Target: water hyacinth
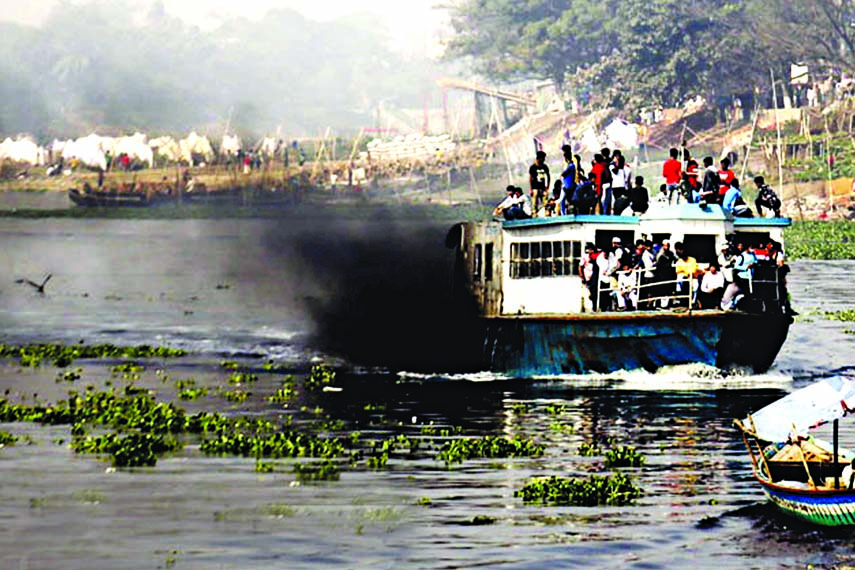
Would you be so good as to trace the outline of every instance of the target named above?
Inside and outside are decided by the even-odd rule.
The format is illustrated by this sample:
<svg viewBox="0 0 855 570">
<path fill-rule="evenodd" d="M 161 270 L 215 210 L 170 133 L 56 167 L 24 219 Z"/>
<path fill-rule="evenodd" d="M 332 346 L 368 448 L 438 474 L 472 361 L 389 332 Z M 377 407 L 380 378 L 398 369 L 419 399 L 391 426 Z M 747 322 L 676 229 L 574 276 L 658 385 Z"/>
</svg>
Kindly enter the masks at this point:
<svg viewBox="0 0 855 570">
<path fill-rule="evenodd" d="M 440 449 L 438 459 L 444 461 L 448 464 L 462 462 L 469 459 L 486 458 L 533 457 L 543 455 L 544 447 L 531 439 L 518 437 L 511 439 L 498 436 L 486 436 L 481 438 L 462 438 L 449 441 Z"/>
<path fill-rule="evenodd" d="M 621 506 L 630 504 L 637 498 L 641 496 L 642 491 L 625 475 L 621 473 L 615 473 L 609 476 L 602 476 L 592 475 L 586 479 L 578 478 L 567 478 L 555 476 L 531 479 L 522 489 L 515 492 L 515 496 L 522 498 L 524 502 L 558 506 Z"/>
<path fill-rule="evenodd" d="M 32 344 L 19 346 L 0 344 L 0 358 L 18 358 L 23 366 L 39 366 L 43 360 L 51 361 L 53 365 L 61 368 L 68 367 L 75 359 L 116 358 L 171 358 L 184 356 L 188 353 L 183 350 L 164 347 L 153 347 L 148 345 L 130 346 L 123 347 L 110 344 L 86 345 L 81 343 L 76 345 L 44 344 Z"/>
</svg>

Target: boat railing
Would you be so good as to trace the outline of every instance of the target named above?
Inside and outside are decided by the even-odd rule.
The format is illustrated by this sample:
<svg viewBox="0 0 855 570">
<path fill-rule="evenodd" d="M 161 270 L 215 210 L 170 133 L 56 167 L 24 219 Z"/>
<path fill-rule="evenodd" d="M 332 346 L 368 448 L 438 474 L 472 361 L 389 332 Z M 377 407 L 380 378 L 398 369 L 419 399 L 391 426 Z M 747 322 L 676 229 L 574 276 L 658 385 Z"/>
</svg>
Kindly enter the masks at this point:
<svg viewBox="0 0 855 570">
<path fill-rule="evenodd" d="M 644 277 L 650 271 L 643 268 L 635 268 L 628 271 L 619 271 L 614 273 L 608 284 L 600 283 L 599 292 L 607 294 L 608 301 L 614 308 L 610 310 L 624 310 L 618 296 L 623 297 L 623 302 L 629 302 L 640 310 L 684 308 L 689 311 L 702 308 L 719 308 L 717 307 L 700 307 L 698 297 L 700 290 L 700 279 L 697 275 L 692 277 L 678 275 L 677 279 L 660 281 L 653 277 Z M 750 273 L 747 282 L 747 290 L 740 290 L 740 304 L 752 312 L 780 312 L 783 300 L 780 278 L 776 266 L 759 266 Z M 631 274 L 631 285 L 621 278 Z M 730 283 L 725 281 L 724 293 Z M 600 307 L 600 311 L 609 311 Z"/>
</svg>

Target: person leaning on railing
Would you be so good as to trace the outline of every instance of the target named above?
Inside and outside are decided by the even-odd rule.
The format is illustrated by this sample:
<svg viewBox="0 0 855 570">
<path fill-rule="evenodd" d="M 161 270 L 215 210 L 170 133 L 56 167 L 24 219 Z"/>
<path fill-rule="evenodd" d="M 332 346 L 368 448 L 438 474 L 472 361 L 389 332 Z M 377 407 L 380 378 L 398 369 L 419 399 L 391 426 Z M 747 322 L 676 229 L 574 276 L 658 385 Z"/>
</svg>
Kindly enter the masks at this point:
<svg viewBox="0 0 855 570">
<path fill-rule="evenodd" d="M 751 292 L 751 281 L 753 274 L 753 268 L 756 264 L 757 260 L 752 251 L 743 242 L 738 242 L 736 246 L 738 253 L 735 258 L 733 266 L 733 273 L 734 281 L 728 285 L 724 293 L 721 303 L 722 310 L 734 310 L 742 296 Z"/>
</svg>

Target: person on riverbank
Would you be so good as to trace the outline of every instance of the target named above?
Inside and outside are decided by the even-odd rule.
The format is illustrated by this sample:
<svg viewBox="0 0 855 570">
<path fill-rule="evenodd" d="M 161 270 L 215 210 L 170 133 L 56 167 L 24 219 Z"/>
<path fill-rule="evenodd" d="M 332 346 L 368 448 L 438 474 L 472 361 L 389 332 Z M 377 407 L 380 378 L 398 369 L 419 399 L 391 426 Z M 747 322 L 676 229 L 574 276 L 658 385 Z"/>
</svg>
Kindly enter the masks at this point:
<svg viewBox="0 0 855 570">
<path fill-rule="evenodd" d="M 540 215 L 542 207 L 544 208 L 548 199 L 548 191 L 551 187 L 551 178 L 549 168 L 545 163 L 546 155 L 545 151 L 537 151 L 535 161 L 529 168 L 530 197 L 533 203 L 533 209 L 534 215 Z"/>
<path fill-rule="evenodd" d="M 764 177 L 759 175 L 754 178 L 754 182 L 758 190 L 758 195 L 755 201 L 755 205 L 758 217 L 764 217 L 763 208 L 773 211 L 776 217 L 781 217 L 781 201 L 775 192 L 765 181 Z"/>
</svg>

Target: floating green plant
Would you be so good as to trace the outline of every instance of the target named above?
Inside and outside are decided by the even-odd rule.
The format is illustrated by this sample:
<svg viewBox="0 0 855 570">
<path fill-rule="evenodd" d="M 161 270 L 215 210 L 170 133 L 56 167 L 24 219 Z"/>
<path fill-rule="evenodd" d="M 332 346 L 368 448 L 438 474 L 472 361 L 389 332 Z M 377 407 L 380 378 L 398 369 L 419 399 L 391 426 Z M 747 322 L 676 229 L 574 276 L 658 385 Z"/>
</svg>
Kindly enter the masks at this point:
<svg viewBox="0 0 855 570">
<path fill-rule="evenodd" d="M 78 369 L 68 370 L 57 374 L 57 381 L 72 383 L 82 378 L 82 368 L 76 368 Z"/>
<path fill-rule="evenodd" d="M 298 463 L 294 465 L 294 471 L 299 481 L 336 481 L 340 479 L 340 469 L 334 462 L 328 460 L 318 463 Z"/>
<path fill-rule="evenodd" d="M 546 408 L 546 412 L 550 415 L 559 415 L 567 411 L 567 406 L 562 404 L 556 404 L 554 405 L 548 405 Z"/>
<path fill-rule="evenodd" d="M 194 387 L 196 383 L 195 379 L 180 379 L 175 381 L 175 387 L 178 391 Z"/>
<path fill-rule="evenodd" d="M 848 322 L 855 322 L 855 309 L 844 309 L 846 310 L 830 311 L 826 311 L 823 313 L 826 319 L 830 320 Z"/>
<path fill-rule="evenodd" d="M 524 403 L 515 403 L 511 408 L 511 412 L 515 415 L 523 415 L 529 412 L 529 406 Z"/>
<path fill-rule="evenodd" d="M 192 401 L 208 395 L 208 389 L 204 387 L 200 387 L 198 388 L 188 388 L 181 390 L 178 394 L 179 399 L 186 401 Z"/>
<path fill-rule="evenodd" d="M 0 430 L 0 447 L 9 446 L 15 445 L 18 441 L 18 437 L 8 432 Z"/>
<path fill-rule="evenodd" d="M 69 366 L 75 359 L 110 358 L 168 358 L 185 356 L 187 351 L 163 347 L 153 347 L 148 345 L 130 346 L 118 346 L 110 344 L 86 345 L 81 343 L 74 345 L 48 344 L 30 344 L 21 346 L 0 344 L 0 358 L 19 358 L 22 366 L 38 366 L 42 360 L 51 361 L 55 366 L 63 368 Z"/>
<path fill-rule="evenodd" d="M 595 444 L 587 442 L 582 442 L 577 449 L 578 454 L 583 457 L 589 457 L 598 456 L 602 454 L 602 450 Z"/>
<path fill-rule="evenodd" d="M 273 463 L 257 460 L 255 464 L 255 471 L 261 473 L 269 473 L 274 471 L 275 467 Z"/>
<path fill-rule="evenodd" d="M 563 424 L 558 422 L 554 422 L 550 424 L 550 429 L 560 433 L 571 434 L 575 433 L 575 426 L 570 424 Z"/>
<path fill-rule="evenodd" d="M 134 362 L 127 362 L 111 367 L 110 369 L 113 374 L 138 374 L 146 369 L 144 366 L 138 363 Z"/>
<path fill-rule="evenodd" d="M 227 380 L 229 384 L 236 385 L 242 385 L 259 381 L 258 380 L 258 376 L 254 374 L 245 372 L 233 372 Z"/>
<path fill-rule="evenodd" d="M 345 449 L 341 442 L 335 439 L 327 439 L 314 437 L 308 434 L 303 434 L 292 431 L 281 431 L 270 434 L 248 434 L 233 430 L 229 430 L 202 442 L 200 449 L 203 453 L 211 455 L 233 455 L 249 457 L 281 458 L 290 457 L 310 457 L 333 458 L 344 455 Z"/>
<path fill-rule="evenodd" d="M 244 402 L 248 399 L 249 393 L 238 389 L 234 390 L 220 390 L 219 393 L 223 398 L 230 402 L 236 403 L 240 403 Z"/>
<path fill-rule="evenodd" d="M 331 366 L 324 364 L 319 364 L 312 367 L 309 377 L 305 379 L 304 386 L 307 390 L 312 391 L 320 390 L 320 389 L 333 383 L 336 377 L 336 372 Z"/>
<path fill-rule="evenodd" d="M 238 362 L 234 361 L 226 360 L 224 360 L 220 362 L 220 367 L 225 369 L 232 370 L 236 370 L 240 368 L 240 364 Z"/>
<path fill-rule="evenodd" d="M 609 476 L 602 476 L 592 475 L 586 479 L 574 478 L 567 478 L 555 476 L 531 479 L 522 489 L 515 492 L 515 496 L 520 497 L 527 503 L 539 503 L 560 506 L 621 506 L 630 504 L 641 495 L 642 491 L 625 475 L 621 473 L 615 473 Z"/>
<path fill-rule="evenodd" d="M 480 438 L 459 438 L 446 442 L 439 452 L 438 459 L 444 461 L 448 464 L 462 462 L 469 459 L 488 458 L 529 457 L 542 455 L 544 450 L 543 446 L 530 439 L 517 436 L 512 439 L 496 436 L 487 436 Z"/>
<path fill-rule="evenodd" d="M 605 464 L 607 468 L 624 467 L 640 467 L 646 462 L 646 458 L 632 446 L 614 446 L 605 453 L 606 460 Z"/>
<path fill-rule="evenodd" d="M 421 506 L 432 506 L 433 503 L 429 497 L 420 497 L 415 503 L 416 505 Z"/>
<path fill-rule="evenodd" d="M 158 455 L 181 449 L 181 444 L 175 437 L 143 433 L 132 433 L 122 436 L 115 433 L 111 433 L 101 436 L 91 436 L 75 439 L 72 443 L 72 449 L 79 453 L 109 454 L 112 458 L 113 466 L 121 467 L 155 466 Z"/>
</svg>

